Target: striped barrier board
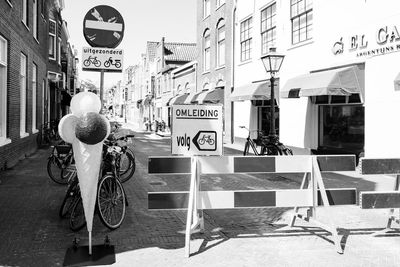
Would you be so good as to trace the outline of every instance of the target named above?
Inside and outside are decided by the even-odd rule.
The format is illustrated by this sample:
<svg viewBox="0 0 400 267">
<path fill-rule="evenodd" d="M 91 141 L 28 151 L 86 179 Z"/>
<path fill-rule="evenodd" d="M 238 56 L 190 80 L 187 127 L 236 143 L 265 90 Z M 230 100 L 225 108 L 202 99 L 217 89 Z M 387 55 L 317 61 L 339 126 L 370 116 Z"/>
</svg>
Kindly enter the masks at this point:
<svg viewBox="0 0 400 267">
<path fill-rule="evenodd" d="M 201 172 L 204 174 L 253 173 L 298 173 L 311 172 L 311 156 L 293 156 L 289 157 L 275 156 L 231 156 L 211 157 L 199 157 L 198 159 L 201 166 Z M 150 157 L 148 164 L 148 174 L 191 174 L 191 157 Z M 321 172 L 346 171 L 355 171 L 355 157 L 347 155 L 333 155 L 331 156 L 315 156 Z"/>
<path fill-rule="evenodd" d="M 392 222 L 400 223 L 400 217 L 395 216 L 395 210 L 400 208 L 400 158 L 389 158 L 385 159 L 379 158 L 360 158 L 361 169 L 361 173 L 365 175 L 396 175 L 393 191 L 368 191 L 360 193 L 360 207 L 363 209 L 389 209 L 388 219 L 386 227 L 382 230 L 374 233 L 373 235 L 378 235 L 383 234 L 394 229 L 399 230 L 398 228 L 392 228 Z"/>
<path fill-rule="evenodd" d="M 288 189 L 284 190 L 256 190 L 248 191 L 244 190 L 236 191 L 200 191 L 200 202 L 199 209 L 221 209 L 244 208 L 282 207 L 311 207 L 313 204 L 311 189 Z M 177 209 L 188 209 L 189 192 L 148 192 L 148 210 Z M 349 189 L 342 188 L 338 189 L 325 189 L 329 200 L 329 205 L 356 205 L 357 193 L 355 189 Z M 323 205 L 320 190 L 318 193 L 318 206 Z"/>
<path fill-rule="evenodd" d="M 320 227 L 332 233 L 332 238 L 338 252 L 343 253 L 338 235 L 337 228 L 326 225 L 316 220 L 316 206 L 328 207 L 332 205 L 356 205 L 356 189 L 336 188 L 326 190 L 322 179 L 321 172 L 343 171 L 355 171 L 355 157 L 351 155 L 332 155 L 326 156 L 297 155 L 295 156 L 224 156 L 216 157 L 212 156 L 204 157 L 150 157 L 148 164 L 148 174 L 171 175 L 191 175 L 190 192 L 148 192 L 148 210 L 178 209 L 188 209 L 187 216 L 185 240 L 185 256 L 190 257 L 190 236 L 197 228 L 204 229 L 204 220 L 202 214 L 203 209 L 259 208 L 266 207 L 295 207 L 295 214 L 292 219 L 291 227 L 297 218 L 303 219 Z M 200 174 L 234 174 L 236 173 L 305 173 L 300 189 L 274 190 L 207 191 L 200 191 Z M 306 217 L 298 212 L 301 207 L 309 208 Z"/>
</svg>

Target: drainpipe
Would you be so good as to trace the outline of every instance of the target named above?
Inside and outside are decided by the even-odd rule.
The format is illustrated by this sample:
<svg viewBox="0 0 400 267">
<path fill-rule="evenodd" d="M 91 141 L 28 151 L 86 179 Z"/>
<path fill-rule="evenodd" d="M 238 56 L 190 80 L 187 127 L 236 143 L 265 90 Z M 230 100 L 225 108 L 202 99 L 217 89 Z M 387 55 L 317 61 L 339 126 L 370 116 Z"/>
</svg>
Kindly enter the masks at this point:
<svg viewBox="0 0 400 267">
<path fill-rule="evenodd" d="M 231 93 L 233 92 L 234 88 L 234 79 L 235 59 L 235 18 L 236 14 L 237 0 L 235 0 L 233 5 L 232 12 L 232 39 L 231 58 Z M 231 110 L 231 143 L 234 143 L 234 133 L 235 135 L 234 128 L 234 102 L 230 100 Z"/>
</svg>

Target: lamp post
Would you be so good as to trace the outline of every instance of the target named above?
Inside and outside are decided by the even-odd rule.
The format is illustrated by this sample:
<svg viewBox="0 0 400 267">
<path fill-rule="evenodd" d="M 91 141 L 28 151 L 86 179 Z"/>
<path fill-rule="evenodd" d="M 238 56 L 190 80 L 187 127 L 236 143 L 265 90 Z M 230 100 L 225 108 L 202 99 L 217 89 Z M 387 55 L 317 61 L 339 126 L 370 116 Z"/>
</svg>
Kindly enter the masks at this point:
<svg viewBox="0 0 400 267">
<path fill-rule="evenodd" d="M 262 57 L 261 58 L 264 66 L 267 73 L 270 73 L 270 84 L 271 88 L 270 97 L 270 105 L 271 109 L 270 114 L 270 127 L 268 137 L 268 142 L 267 146 L 273 146 L 277 148 L 272 151 L 275 154 L 284 154 L 283 150 L 288 151 L 279 141 L 279 137 L 276 133 L 275 126 L 275 95 L 274 88 L 275 78 L 275 74 L 279 71 L 285 56 L 284 55 L 280 55 L 276 53 L 276 48 L 270 48 L 269 53 Z"/>
</svg>

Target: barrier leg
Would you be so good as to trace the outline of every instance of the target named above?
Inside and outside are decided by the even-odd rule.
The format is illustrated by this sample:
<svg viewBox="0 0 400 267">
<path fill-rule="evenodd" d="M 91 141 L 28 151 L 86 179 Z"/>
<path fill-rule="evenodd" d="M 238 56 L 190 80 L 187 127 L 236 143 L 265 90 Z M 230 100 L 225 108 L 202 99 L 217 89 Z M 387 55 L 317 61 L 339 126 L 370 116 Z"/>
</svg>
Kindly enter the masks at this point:
<svg viewBox="0 0 400 267">
<path fill-rule="evenodd" d="M 328 225 L 321 222 L 316 219 L 316 208 L 318 205 L 318 187 L 321 196 L 322 202 L 324 207 L 330 207 L 330 206 L 321 174 L 316 157 L 313 157 L 312 162 L 311 184 L 312 192 L 312 201 L 313 205 L 308 211 L 307 217 L 299 214 L 296 215 L 297 217 L 313 224 L 331 233 L 337 252 L 341 254 L 344 252 L 341 246 L 340 241 L 338 234 L 337 229 L 332 222 Z"/>
<path fill-rule="evenodd" d="M 392 226 L 392 222 L 394 222 L 400 225 L 400 208 L 399 211 L 399 217 L 396 217 L 395 213 L 395 209 L 390 209 L 389 213 L 388 217 L 389 216 L 387 224 L 385 229 L 375 232 L 371 235 L 374 236 L 383 235 L 389 231 L 394 230 Z M 399 191 L 400 185 L 400 175 L 396 175 L 396 178 L 394 186 L 394 191 Z M 400 230 L 400 229 L 396 229 L 399 230 Z"/>
<path fill-rule="evenodd" d="M 187 218 L 186 224 L 185 239 L 185 256 L 188 257 L 190 256 L 190 242 L 192 230 L 192 222 L 197 222 L 198 220 L 197 216 L 197 212 L 194 210 L 196 205 L 197 208 L 197 202 L 196 195 L 198 195 L 196 192 L 197 184 L 196 186 L 197 180 L 197 158 L 192 156 L 191 161 L 191 170 L 192 170 L 190 186 L 188 205 Z"/>
<path fill-rule="evenodd" d="M 303 177 L 302 183 L 301 184 L 300 189 L 307 189 L 309 187 L 309 183 L 308 179 L 309 179 L 308 175 L 310 174 L 306 173 L 305 173 Z M 295 207 L 294 210 L 294 215 L 293 215 L 290 223 L 290 227 L 294 227 L 295 221 L 298 216 L 299 216 L 299 212 L 300 208 L 299 207 Z"/>
</svg>

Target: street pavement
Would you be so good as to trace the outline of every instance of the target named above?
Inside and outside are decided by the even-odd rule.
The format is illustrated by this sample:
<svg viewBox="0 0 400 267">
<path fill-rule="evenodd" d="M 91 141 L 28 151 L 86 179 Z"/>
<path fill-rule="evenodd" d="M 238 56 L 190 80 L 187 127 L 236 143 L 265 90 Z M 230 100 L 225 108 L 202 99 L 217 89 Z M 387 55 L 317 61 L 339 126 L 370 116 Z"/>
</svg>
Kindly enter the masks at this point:
<svg viewBox="0 0 400 267">
<path fill-rule="evenodd" d="M 342 206 L 317 209 L 318 218 L 325 223 L 331 219 L 338 227 L 344 251 L 342 255 L 336 253 L 330 234 L 314 225 L 299 221 L 293 229 L 287 226 L 294 209 L 286 208 L 204 210 L 205 232 L 192 235 L 191 258 L 184 258 L 184 233 L 186 218 L 186 211 L 147 211 L 147 191 L 187 191 L 189 187 L 189 177 L 184 175 L 167 176 L 147 174 L 147 156 L 170 155 L 170 138 L 149 133 L 136 131 L 134 150 L 136 157 L 137 168 L 133 178 L 124 184 L 129 204 L 124 222 L 119 229 L 111 231 L 103 226 L 96 214 L 94 218 L 93 244 L 102 244 L 107 234 L 116 250 L 116 263 L 112 266 L 400 266 L 400 232 L 394 232 L 385 236 L 373 237 L 372 233 L 383 228 L 386 224 L 388 210 L 362 210 L 357 206 Z M 46 164 L 50 149 L 43 149 L 23 160 L 12 169 L 0 172 L 0 266 L 62 266 L 67 248 L 71 246 L 75 237 L 80 240 L 79 245 L 87 244 L 87 233 L 85 229 L 75 233 L 68 228 L 68 220 L 58 218 L 58 210 L 67 187 L 55 184 L 47 175 Z M 201 179 L 201 190 L 289 189 L 300 188 L 302 174 L 251 175 L 241 174 L 239 175 L 204 175 Z M 322 175 L 327 188 L 338 187 L 356 188 L 360 191 L 367 190 L 391 190 L 394 183 L 394 177 L 386 176 L 362 176 L 355 173 L 330 173 Z M 241 154 L 239 150 L 225 147 L 224 155 Z"/>
</svg>

